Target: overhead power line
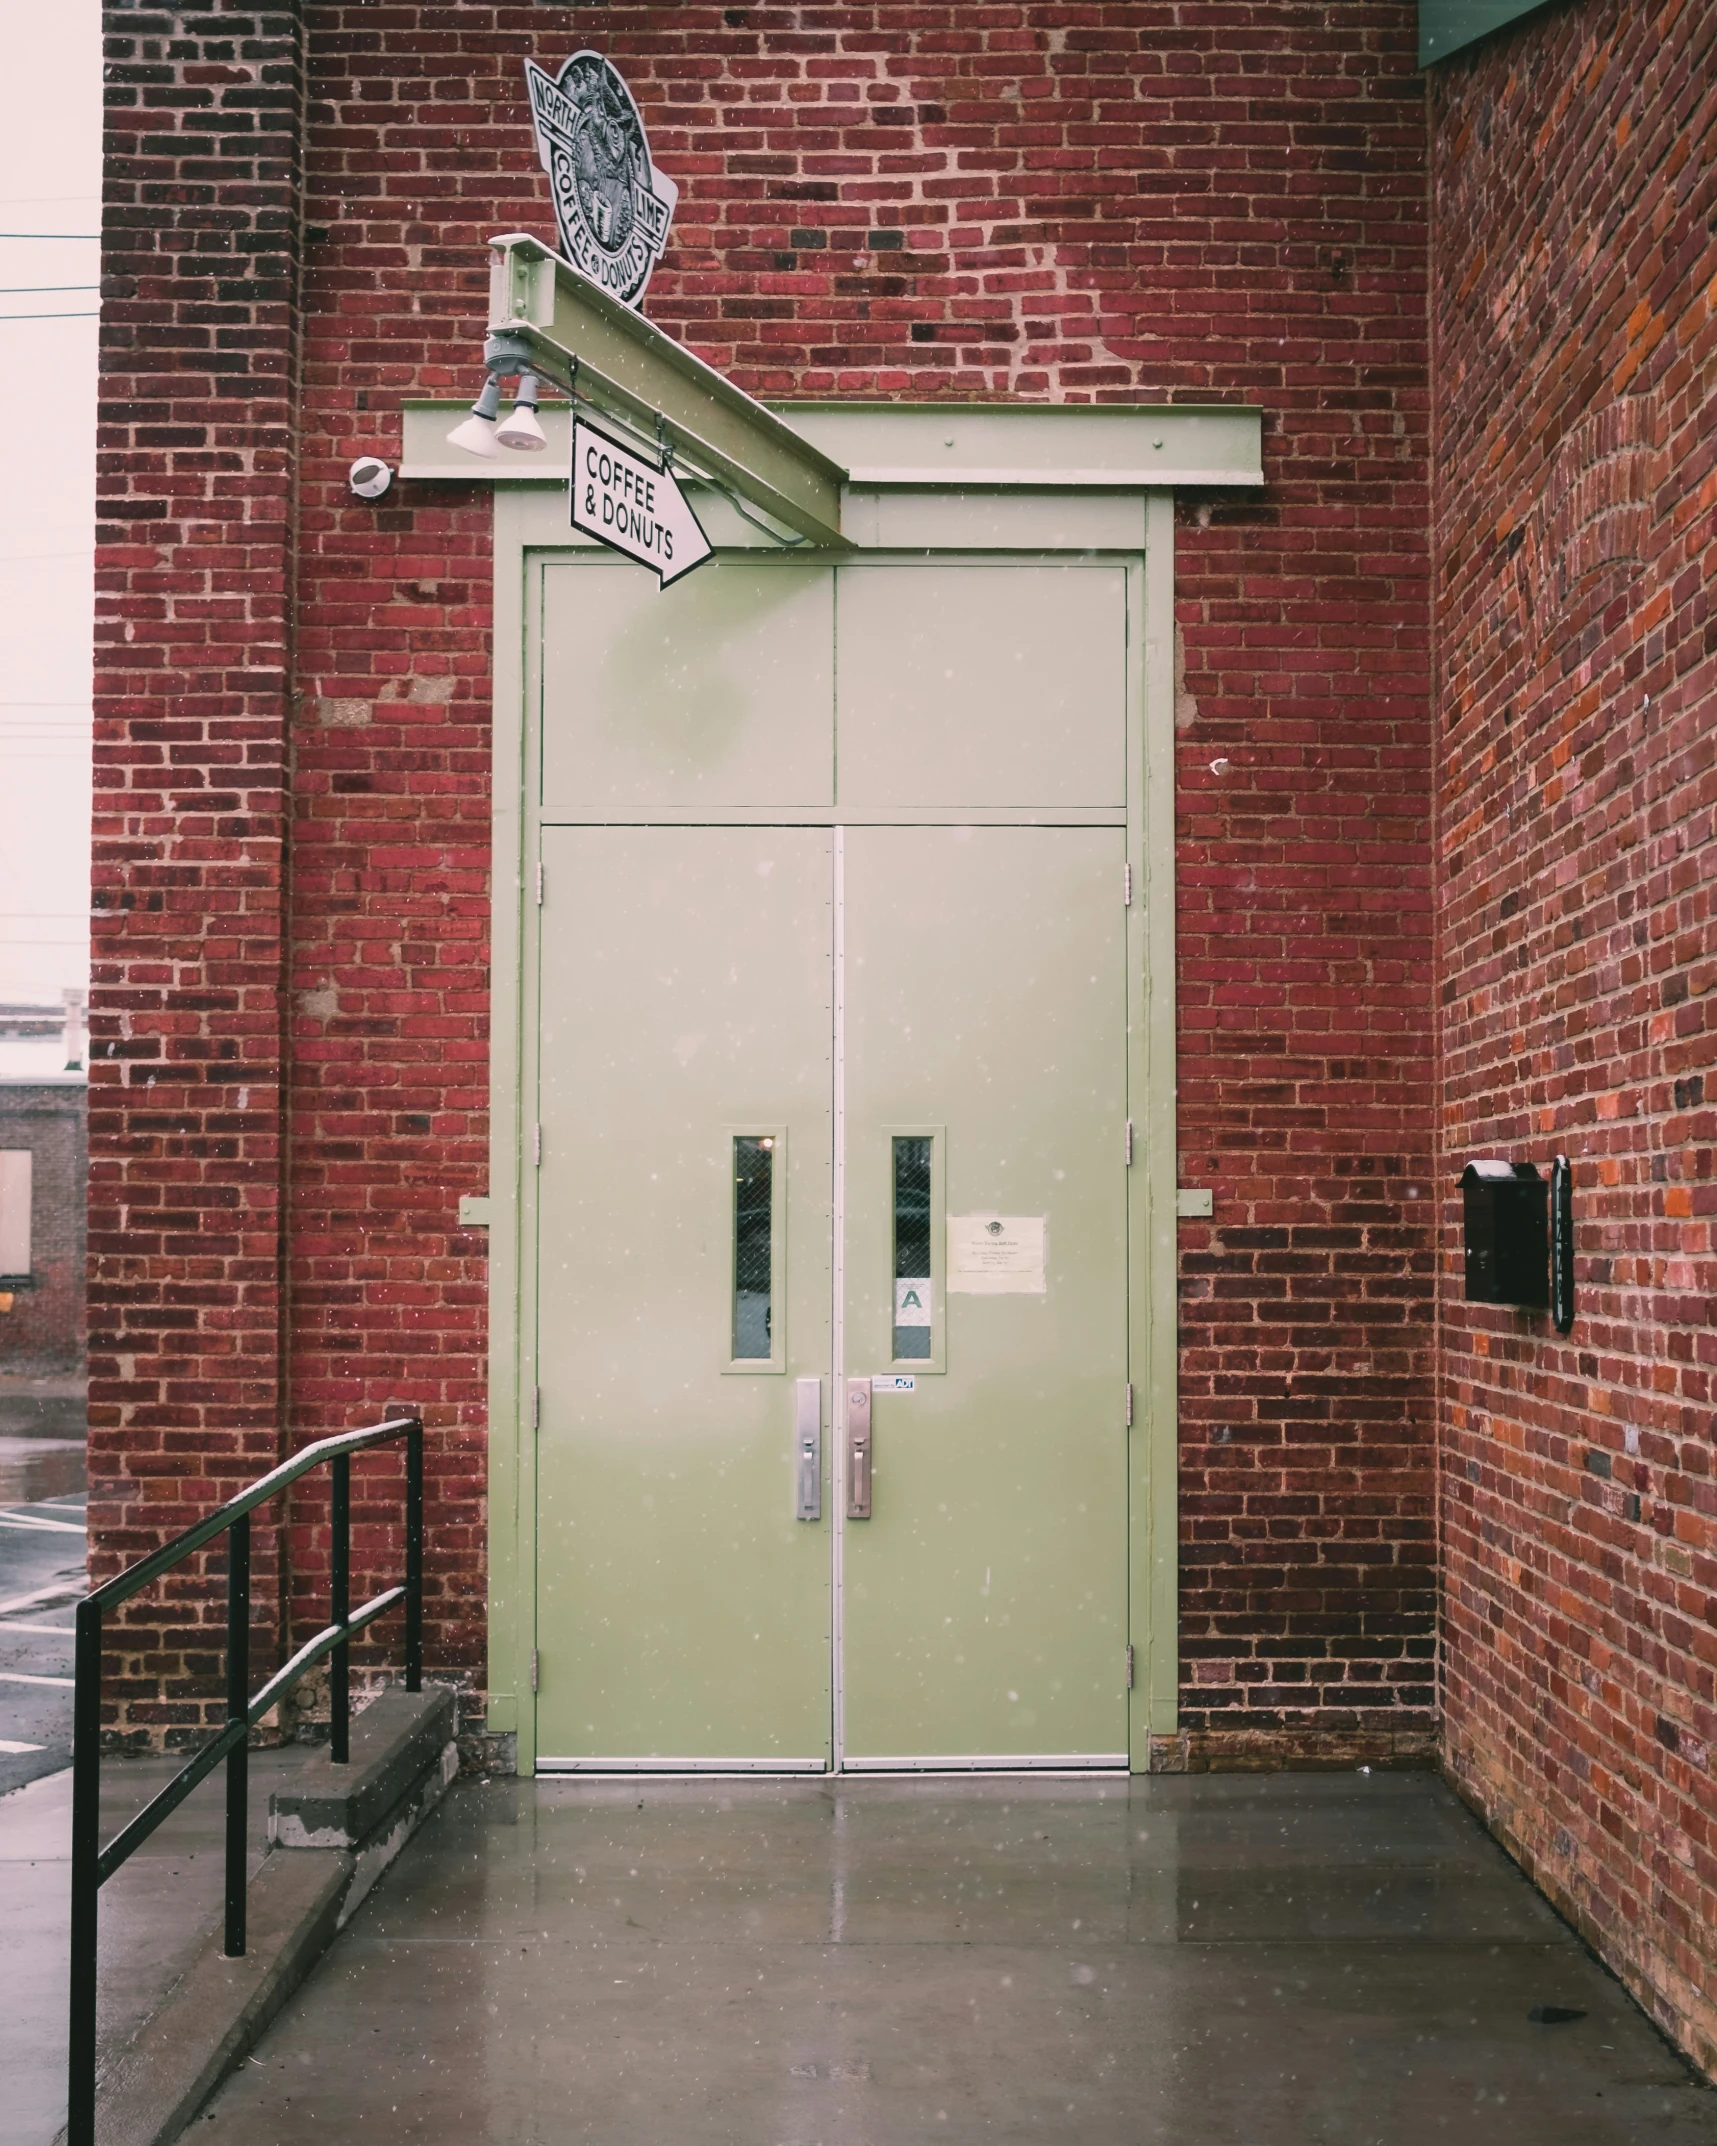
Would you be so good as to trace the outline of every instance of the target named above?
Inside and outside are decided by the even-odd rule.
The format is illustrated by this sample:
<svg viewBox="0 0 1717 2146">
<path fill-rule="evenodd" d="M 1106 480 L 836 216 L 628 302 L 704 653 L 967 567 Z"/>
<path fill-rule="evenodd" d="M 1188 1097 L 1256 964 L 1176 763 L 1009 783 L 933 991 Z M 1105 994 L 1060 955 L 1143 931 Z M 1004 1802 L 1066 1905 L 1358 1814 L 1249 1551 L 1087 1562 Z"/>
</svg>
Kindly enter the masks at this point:
<svg viewBox="0 0 1717 2146">
<path fill-rule="evenodd" d="M 87 284 L 70 286 L 0 286 L 0 295 L 32 295 L 65 292 L 84 292 L 100 289 L 99 284 Z"/>
<path fill-rule="evenodd" d="M 36 240 L 52 242 L 69 241 L 96 241 L 102 234 L 79 233 L 0 232 L 0 240 Z"/>
</svg>

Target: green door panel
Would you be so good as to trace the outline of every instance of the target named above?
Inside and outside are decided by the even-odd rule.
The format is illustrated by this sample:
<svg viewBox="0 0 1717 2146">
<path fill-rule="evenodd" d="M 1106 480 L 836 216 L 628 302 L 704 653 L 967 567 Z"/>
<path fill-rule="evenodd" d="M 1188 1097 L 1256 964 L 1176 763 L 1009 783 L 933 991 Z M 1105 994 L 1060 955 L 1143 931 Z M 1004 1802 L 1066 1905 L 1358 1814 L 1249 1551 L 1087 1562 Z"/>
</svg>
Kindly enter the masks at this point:
<svg viewBox="0 0 1717 2146">
<path fill-rule="evenodd" d="M 830 1732 L 829 1524 L 794 1519 L 794 1378 L 827 1375 L 830 1348 L 831 838 L 826 828 L 546 828 L 541 978 L 538 1347 L 541 1427 L 538 1436 L 539 1763 L 662 1760 L 826 1763 Z M 787 1159 L 770 1360 L 735 1365 L 735 1136 L 784 1138 Z"/>
<path fill-rule="evenodd" d="M 629 563 L 573 557 L 544 568 L 542 814 L 549 820 L 664 807 L 757 808 L 830 804 L 833 778 L 833 570 L 827 566 L 718 560 L 676 584 L 665 600 L 650 577 Z"/>
<path fill-rule="evenodd" d="M 1125 802 L 1126 676 L 1126 577 L 1119 565 L 931 564 L 843 567 L 837 597 L 838 800 L 843 806 L 982 808 L 1122 807 Z"/>
<path fill-rule="evenodd" d="M 944 1126 L 947 1215 L 1043 1219 L 1047 1225 L 1043 1293 L 945 1295 L 945 1371 L 921 1370 L 913 1393 L 874 1396 L 873 1518 L 845 1524 L 843 1585 L 845 1750 L 849 1759 L 1120 1757 L 1126 1739 L 1127 1289 L 1124 833 L 1120 829 L 855 827 L 844 830 L 845 1350 L 847 1375 L 887 1372 L 894 1349 L 892 1128 Z"/>
<path fill-rule="evenodd" d="M 573 555 L 544 562 L 535 1206 L 535 1753 L 543 1768 L 1121 1762 L 1127 1749 L 1127 829 L 1036 821 L 1127 810 L 1127 570 L 1109 561 L 830 563 L 723 558 L 661 597 L 633 566 Z M 839 1376 L 893 1379 L 875 1394 L 872 1517 L 846 1519 Z M 824 1448 L 821 1517 L 797 1518 L 801 1381 L 821 1383 Z M 950 824 L 975 812 L 1016 824 Z"/>
</svg>

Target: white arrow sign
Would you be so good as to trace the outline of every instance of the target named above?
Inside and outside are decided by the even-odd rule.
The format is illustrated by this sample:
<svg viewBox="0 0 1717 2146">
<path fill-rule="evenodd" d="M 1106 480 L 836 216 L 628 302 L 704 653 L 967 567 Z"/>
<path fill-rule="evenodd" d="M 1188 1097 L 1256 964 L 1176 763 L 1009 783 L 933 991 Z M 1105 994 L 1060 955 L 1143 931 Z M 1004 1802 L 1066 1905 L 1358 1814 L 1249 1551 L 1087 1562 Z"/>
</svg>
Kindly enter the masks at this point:
<svg viewBox="0 0 1717 2146">
<path fill-rule="evenodd" d="M 582 420 L 575 420 L 571 498 L 572 526 L 655 570 L 663 588 L 712 556 L 712 548 L 674 474 L 628 450 Z"/>
</svg>

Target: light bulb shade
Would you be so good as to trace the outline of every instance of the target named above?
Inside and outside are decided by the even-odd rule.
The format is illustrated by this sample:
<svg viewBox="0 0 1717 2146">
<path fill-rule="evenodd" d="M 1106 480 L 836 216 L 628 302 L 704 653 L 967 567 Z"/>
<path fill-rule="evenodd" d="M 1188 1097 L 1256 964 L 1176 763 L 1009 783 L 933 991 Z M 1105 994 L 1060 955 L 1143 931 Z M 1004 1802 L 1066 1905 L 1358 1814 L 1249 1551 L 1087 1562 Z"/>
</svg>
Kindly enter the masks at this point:
<svg viewBox="0 0 1717 2146">
<path fill-rule="evenodd" d="M 490 375 L 469 416 L 446 435 L 448 443 L 476 456 L 491 457 L 496 456 L 496 421 L 499 407 L 500 391 L 498 378 Z"/>
<path fill-rule="evenodd" d="M 501 446 L 514 450 L 536 452 L 546 448 L 547 440 L 537 416 L 538 383 L 535 376 L 527 372 L 520 375 L 514 407 L 507 419 L 498 426 L 495 436 Z"/>
<path fill-rule="evenodd" d="M 547 440 L 534 408 L 521 404 L 497 427 L 494 437 L 500 445 L 509 449 L 536 452 L 546 448 Z"/>
<path fill-rule="evenodd" d="M 446 436 L 449 444 L 475 456 L 494 458 L 497 454 L 494 419 L 472 415 L 465 419 Z"/>
</svg>

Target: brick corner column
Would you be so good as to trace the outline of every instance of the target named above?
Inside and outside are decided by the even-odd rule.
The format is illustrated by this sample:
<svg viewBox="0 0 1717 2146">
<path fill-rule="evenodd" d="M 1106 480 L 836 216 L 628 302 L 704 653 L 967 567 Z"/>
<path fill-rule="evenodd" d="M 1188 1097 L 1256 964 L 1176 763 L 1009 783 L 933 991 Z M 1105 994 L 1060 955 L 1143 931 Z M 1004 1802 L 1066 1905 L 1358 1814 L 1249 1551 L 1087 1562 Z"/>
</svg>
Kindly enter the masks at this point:
<svg viewBox="0 0 1717 2146">
<path fill-rule="evenodd" d="M 96 545 L 89 1236 L 91 1576 L 100 1581 L 271 1466 L 282 1448 L 283 997 L 297 309 L 305 90 L 300 6 L 126 5 L 105 6 L 104 194 Z M 192 1744 L 219 1714 L 224 1547 L 119 1612 L 104 1681 L 104 1739 L 125 1746 Z M 264 1525 L 255 1539 L 257 1623 L 271 1626 L 278 1597 L 278 1533 Z"/>
</svg>

